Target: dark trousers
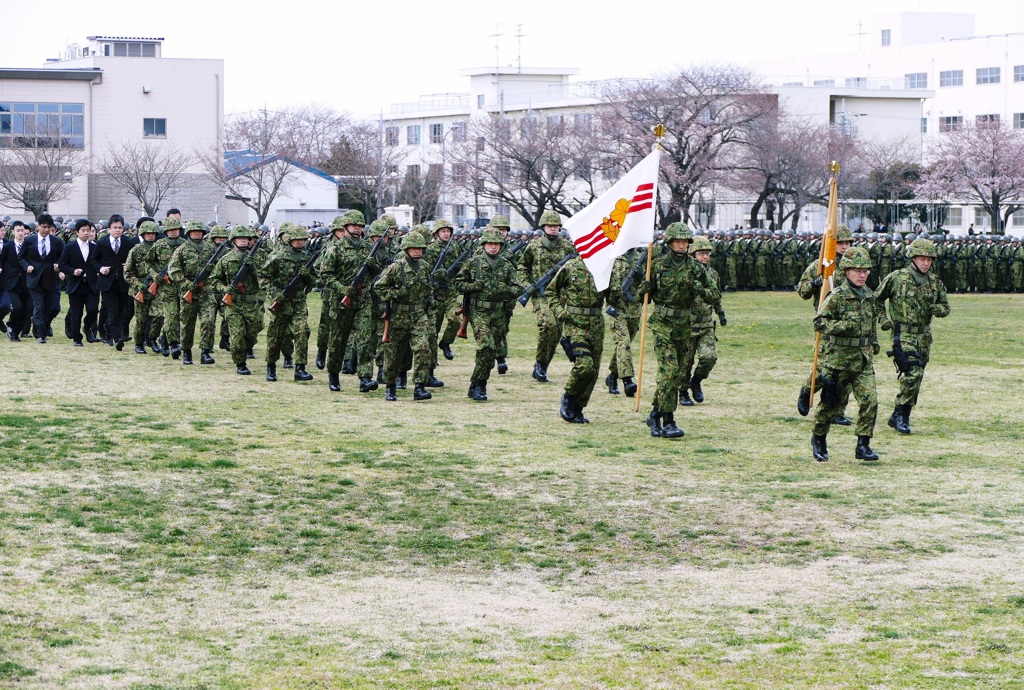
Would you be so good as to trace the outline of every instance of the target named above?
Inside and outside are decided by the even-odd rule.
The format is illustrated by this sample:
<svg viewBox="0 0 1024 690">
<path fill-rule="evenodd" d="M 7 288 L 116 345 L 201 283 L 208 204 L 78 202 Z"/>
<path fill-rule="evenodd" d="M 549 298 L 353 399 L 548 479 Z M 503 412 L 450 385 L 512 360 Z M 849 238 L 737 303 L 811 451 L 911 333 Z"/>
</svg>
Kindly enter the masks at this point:
<svg viewBox="0 0 1024 690">
<path fill-rule="evenodd" d="M 53 320 L 60 312 L 60 292 L 56 289 L 46 289 L 37 287 L 30 290 L 30 294 L 33 307 L 32 319 L 33 335 L 37 338 L 46 337 L 51 326 Z"/>
<path fill-rule="evenodd" d="M 65 323 L 69 336 L 76 342 L 82 340 L 83 310 L 84 314 L 85 327 L 87 334 L 95 335 L 99 299 L 97 294 L 90 289 L 84 287 L 69 295 L 69 308 Z"/>
<path fill-rule="evenodd" d="M 117 289 L 113 289 L 103 293 L 103 305 L 106 312 L 106 337 L 112 339 L 126 341 L 130 340 L 128 328 L 132 313 L 132 301 L 127 292 L 123 292 Z"/>
<path fill-rule="evenodd" d="M 27 290 L 13 290 L 5 293 L 9 301 L 10 310 L 7 323 L 12 333 L 16 336 L 20 336 L 25 328 L 29 309 L 31 308 L 31 299 Z"/>
</svg>

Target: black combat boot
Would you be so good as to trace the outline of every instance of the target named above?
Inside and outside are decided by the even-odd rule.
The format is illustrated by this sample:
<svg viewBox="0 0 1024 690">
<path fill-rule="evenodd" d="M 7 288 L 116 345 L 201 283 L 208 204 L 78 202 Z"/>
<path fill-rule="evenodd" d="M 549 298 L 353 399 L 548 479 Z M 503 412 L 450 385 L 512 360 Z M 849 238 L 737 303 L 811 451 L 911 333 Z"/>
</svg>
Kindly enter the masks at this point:
<svg viewBox="0 0 1024 690">
<path fill-rule="evenodd" d="M 144 346 L 140 345 L 136 345 L 134 349 L 135 353 L 137 354 L 146 355 L 147 351 Z"/>
<path fill-rule="evenodd" d="M 341 390 L 340 381 L 340 377 L 338 373 L 328 373 L 328 382 L 329 390 L 334 392 L 338 392 Z"/>
<path fill-rule="evenodd" d="M 618 380 L 617 376 L 613 374 L 609 374 L 605 379 L 605 383 L 608 388 L 609 394 L 615 395 L 619 395 L 620 391 L 617 384 Z"/>
<path fill-rule="evenodd" d="M 229 339 L 227 335 L 222 335 L 219 342 L 219 349 L 226 351 L 230 351 L 230 346 Z"/>
<path fill-rule="evenodd" d="M 901 405 L 896 405 L 893 412 L 888 421 L 888 425 L 899 433 L 906 434 L 910 432 L 903 417 L 903 411 L 904 407 Z"/>
<path fill-rule="evenodd" d="M 149 347 L 153 354 L 162 354 L 162 347 L 158 343 L 156 339 L 151 338 L 146 341 L 146 346 Z"/>
<path fill-rule="evenodd" d="M 638 388 L 637 384 L 633 381 L 632 377 L 622 377 L 623 389 L 627 397 L 631 398 L 635 397 Z"/>
<path fill-rule="evenodd" d="M 426 390 L 425 384 L 421 383 L 414 383 L 414 388 L 413 399 L 416 401 L 432 399 L 432 394 Z"/>
<path fill-rule="evenodd" d="M 431 370 L 427 380 L 424 385 L 427 387 L 437 388 L 445 386 L 444 382 L 438 379 L 434 376 L 434 372 L 435 371 Z"/>
<path fill-rule="evenodd" d="M 809 414 L 810 408 L 810 389 L 805 387 L 801 387 L 797 403 L 797 410 L 800 415 L 805 417 Z"/>
<path fill-rule="evenodd" d="M 355 374 L 356 369 L 355 364 L 354 357 L 351 357 L 343 362 L 340 374 L 351 375 Z"/>
<path fill-rule="evenodd" d="M 251 372 L 245 364 L 236 367 L 236 374 L 247 376 L 251 374 Z"/>
<path fill-rule="evenodd" d="M 376 382 L 379 384 L 384 384 L 383 369 L 382 365 L 379 365 L 377 369 Z"/>
<path fill-rule="evenodd" d="M 577 400 L 575 404 L 574 417 L 573 422 L 580 424 L 589 424 L 590 420 L 584 416 L 583 411 L 585 408 L 579 405 Z"/>
<path fill-rule="evenodd" d="M 165 335 L 161 335 L 159 338 L 160 353 L 165 357 L 170 357 L 170 347 L 168 343 L 167 339 Z"/>
<path fill-rule="evenodd" d="M 471 383 L 468 395 L 471 398 L 475 401 L 485 401 L 488 399 L 486 389 L 486 381 L 475 381 Z"/>
<path fill-rule="evenodd" d="M 842 414 L 840 414 L 835 416 L 833 420 L 833 424 L 844 426 L 851 426 L 853 422 L 851 419 Z"/>
<path fill-rule="evenodd" d="M 497 369 L 498 375 L 503 375 L 507 373 L 508 369 L 508 365 L 505 357 L 496 357 Z"/>
<path fill-rule="evenodd" d="M 540 382 L 546 383 L 548 380 L 546 372 L 546 366 L 537 361 L 532 375 L 534 379 Z"/>
<path fill-rule="evenodd" d="M 246 353 L 246 359 L 255 359 L 255 356 L 253 348 L 249 347 L 251 348 L 247 348 Z"/>
<path fill-rule="evenodd" d="M 874 461 L 879 459 L 878 454 L 871 449 L 869 445 L 871 436 L 858 436 L 858 440 L 855 453 L 856 460 L 857 459 L 869 461 Z"/>
<path fill-rule="evenodd" d="M 272 364 L 271 365 L 267 365 L 266 380 L 270 382 L 277 382 L 276 365 Z"/>
<path fill-rule="evenodd" d="M 173 360 L 177 360 L 181 357 L 182 351 L 179 343 L 170 343 L 169 348 L 169 354 Z"/>
<path fill-rule="evenodd" d="M 284 369 L 290 369 L 294 368 L 294 364 L 293 360 L 289 357 L 284 357 L 282 365 Z"/>
<path fill-rule="evenodd" d="M 363 393 L 369 392 L 377 389 L 379 385 L 375 380 L 369 377 L 362 377 L 360 381 L 359 391 Z"/>
<path fill-rule="evenodd" d="M 692 398 L 695 403 L 704 403 L 704 396 L 701 385 L 703 379 L 693 376 L 690 381 L 690 389 L 692 392 Z"/>
<path fill-rule="evenodd" d="M 826 462 L 829 460 L 829 456 L 827 446 L 827 437 L 812 434 L 811 443 L 812 452 L 815 460 L 819 462 Z"/>
<path fill-rule="evenodd" d="M 649 426 L 652 437 L 659 437 L 662 435 L 661 414 L 656 408 L 653 407 L 645 423 Z"/>
<path fill-rule="evenodd" d="M 685 434 L 684 430 L 678 427 L 674 420 L 674 413 L 670 412 L 665 412 L 663 415 L 663 422 L 661 432 L 661 437 L 666 438 L 682 438 Z"/>
<path fill-rule="evenodd" d="M 318 349 L 315 360 L 315 365 L 318 369 L 323 370 L 326 365 L 326 354 L 327 354 L 325 349 Z"/>
<path fill-rule="evenodd" d="M 567 393 L 563 393 L 561 397 L 560 415 L 564 421 L 571 423 L 575 423 L 576 407 L 575 399 Z"/>
<path fill-rule="evenodd" d="M 396 381 L 397 389 L 402 390 L 407 390 L 408 372 L 404 371 L 399 373 Z"/>
<path fill-rule="evenodd" d="M 212 349 L 201 349 L 200 365 L 211 365 L 215 364 L 215 360 L 212 356 Z"/>
<path fill-rule="evenodd" d="M 906 430 L 906 434 L 911 434 L 910 419 L 912 408 L 910 404 L 902 405 L 903 409 L 903 413 L 902 417 Z"/>
<path fill-rule="evenodd" d="M 182 352 L 182 361 L 183 365 L 193 365 L 192 350 L 190 349 L 184 349 Z"/>
<path fill-rule="evenodd" d="M 313 375 L 308 373 L 305 369 L 305 365 L 296 365 L 295 367 L 293 376 L 295 381 L 310 381 L 314 379 Z"/>
<path fill-rule="evenodd" d="M 385 390 L 386 390 L 385 399 L 387 401 L 397 401 L 396 384 L 393 382 L 386 385 Z"/>
<path fill-rule="evenodd" d="M 451 348 L 451 343 L 440 341 L 438 346 L 446 360 L 450 361 L 454 359 L 454 354 Z"/>
<path fill-rule="evenodd" d="M 679 396 L 679 406 L 694 406 L 694 402 L 690 397 L 688 389 L 685 388 L 680 391 Z"/>
</svg>

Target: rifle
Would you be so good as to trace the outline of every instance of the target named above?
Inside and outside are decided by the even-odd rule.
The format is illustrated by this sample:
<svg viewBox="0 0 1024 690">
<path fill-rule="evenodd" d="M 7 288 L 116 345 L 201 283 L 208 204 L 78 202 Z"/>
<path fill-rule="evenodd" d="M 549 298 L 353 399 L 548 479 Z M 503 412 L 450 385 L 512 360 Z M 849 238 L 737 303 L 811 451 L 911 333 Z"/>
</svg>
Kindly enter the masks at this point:
<svg viewBox="0 0 1024 690">
<path fill-rule="evenodd" d="M 464 293 L 462 304 L 460 308 L 456 310 L 456 313 L 461 316 L 461 320 L 459 328 L 456 335 L 457 338 L 465 339 L 468 337 L 467 332 L 470 311 L 471 297 L 469 293 Z"/>
<path fill-rule="evenodd" d="M 479 238 L 473 240 L 467 248 L 463 251 L 446 271 L 445 278 L 445 284 L 447 285 L 455 275 L 461 267 L 462 263 L 470 257 L 478 242 Z"/>
<path fill-rule="evenodd" d="M 170 285 L 171 281 L 168 274 L 169 268 L 169 262 L 158 275 L 156 279 L 149 284 L 147 289 L 150 294 L 155 297 L 158 291 L 158 285 L 162 282 L 166 285 Z"/>
<path fill-rule="evenodd" d="M 138 303 L 144 303 L 145 299 L 145 293 L 149 291 L 151 286 L 155 283 L 151 277 L 147 276 L 143 286 L 135 295 L 134 298 Z"/>
<path fill-rule="evenodd" d="M 548 272 L 527 288 L 525 292 L 518 298 L 518 302 L 525 307 L 531 296 L 535 295 L 545 296 L 545 290 L 547 286 L 554 278 L 560 268 L 571 259 L 578 255 L 575 250 L 568 254 L 551 268 Z"/>
<path fill-rule="evenodd" d="M 354 291 L 360 290 L 364 281 L 370 261 L 374 258 L 382 246 L 387 235 L 385 234 L 379 237 L 372 247 L 369 253 L 363 263 L 354 275 L 349 287 Z M 352 297 L 349 295 L 344 295 L 340 302 L 342 309 L 350 308 L 352 304 Z M 389 320 L 386 320 L 386 327 L 389 337 L 390 324 Z M 382 342 L 388 342 L 390 337 Z M 388 313 L 390 313 L 390 307 L 388 307 Z"/>
<path fill-rule="evenodd" d="M 381 343 L 389 343 L 391 340 L 390 334 L 391 326 L 391 302 L 387 300 L 382 317 L 384 325 Z"/>
<path fill-rule="evenodd" d="M 241 267 L 238 270 L 232 280 L 228 290 L 222 299 L 222 302 L 229 307 L 233 305 L 232 288 L 240 294 L 244 294 L 244 282 L 251 268 L 251 261 L 255 254 L 264 242 L 265 237 L 260 237 L 254 244 L 243 260 Z"/>
<path fill-rule="evenodd" d="M 269 308 L 272 313 L 277 314 L 280 310 L 282 300 L 288 299 L 292 299 L 303 285 L 304 281 L 303 274 L 303 269 L 311 269 L 322 251 L 322 247 L 317 251 L 312 253 L 310 257 L 304 265 L 296 274 L 285 286 Z"/>
<path fill-rule="evenodd" d="M 626 276 L 622 284 L 621 289 L 628 302 L 636 300 L 631 291 L 637 271 L 646 263 L 648 249 L 645 249 L 643 253 L 639 256 L 632 266 L 629 272 Z"/>
<path fill-rule="evenodd" d="M 227 248 L 229 244 L 226 241 L 219 245 L 214 253 L 207 262 L 201 271 L 192 282 L 192 287 L 182 297 L 187 303 L 192 304 L 193 300 L 193 291 L 203 292 L 205 283 L 212 271 L 213 267 L 220 255 L 223 249 Z"/>
</svg>

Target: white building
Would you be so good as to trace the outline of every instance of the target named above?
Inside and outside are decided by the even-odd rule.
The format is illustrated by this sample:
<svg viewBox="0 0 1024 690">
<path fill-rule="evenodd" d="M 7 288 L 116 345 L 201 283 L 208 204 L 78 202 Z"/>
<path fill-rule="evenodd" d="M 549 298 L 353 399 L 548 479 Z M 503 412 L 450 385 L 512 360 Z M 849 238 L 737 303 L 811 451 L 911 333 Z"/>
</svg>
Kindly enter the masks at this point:
<svg viewBox="0 0 1024 690">
<path fill-rule="evenodd" d="M 62 56 L 48 61 L 41 69 L 0 69 L 0 147 L 16 146 L 19 136 L 32 132 L 32 120 L 59 122 L 62 144 L 82 150 L 84 174 L 70 180 L 71 192 L 67 199 L 50 205 L 52 215 L 86 216 L 99 220 L 121 212 L 130 223 L 142 213 L 139 202 L 114 186 L 101 169 L 104 158 L 124 140 L 152 142 L 187 155 L 219 149 L 224 116 L 223 97 L 224 66 L 222 60 L 162 57 L 162 38 L 89 36 L 85 45 L 70 44 Z M 209 180 L 198 162 L 190 168 L 180 191 L 165 201 L 165 208 L 178 207 L 186 218 L 212 219 L 224 201 L 223 188 Z M 32 216 L 25 208 L 9 208 L 2 212 L 27 220 Z"/>
<path fill-rule="evenodd" d="M 280 187 L 269 207 L 265 222 L 277 228 L 286 221 L 310 227 L 316 221 L 328 226 L 339 213 L 338 202 L 338 183 L 334 177 L 318 169 L 284 157 L 274 156 L 263 156 L 251 151 L 230 151 L 225 153 L 225 168 L 228 178 L 237 180 L 232 186 L 239 195 L 251 199 L 258 197 L 258 191 L 244 175 L 266 165 L 281 166 L 271 175 L 282 180 Z M 256 211 L 243 203 L 241 199 L 228 197 L 223 211 L 218 217 L 219 222 L 237 224 L 255 223 L 259 220 Z"/>
</svg>

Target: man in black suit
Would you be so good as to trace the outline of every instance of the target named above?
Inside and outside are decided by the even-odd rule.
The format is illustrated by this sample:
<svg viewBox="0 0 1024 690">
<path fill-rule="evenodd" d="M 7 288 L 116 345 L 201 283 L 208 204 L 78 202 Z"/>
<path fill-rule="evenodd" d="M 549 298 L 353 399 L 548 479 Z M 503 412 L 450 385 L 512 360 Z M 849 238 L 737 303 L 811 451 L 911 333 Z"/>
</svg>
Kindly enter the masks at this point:
<svg viewBox="0 0 1024 690">
<path fill-rule="evenodd" d="M 99 297 L 96 288 L 97 270 L 91 260 L 97 249 L 96 243 L 91 241 L 93 229 L 91 222 L 86 219 L 79 219 L 74 226 L 77 239 L 65 245 L 59 264 L 60 272 L 66 281 L 65 290 L 69 299 L 69 308 L 65 323 L 66 331 L 76 347 L 82 347 L 82 329 L 83 309 L 85 314 L 86 336 L 90 342 L 98 342 L 94 327 L 98 310 Z"/>
<path fill-rule="evenodd" d="M 124 264 L 131 249 L 137 242 L 131 238 L 123 236 L 124 228 L 124 218 L 116 213 L 109 220 L 106 236 L 96 243 L 96 250 L 90 258 L 97 273 L 96 289 L 102 296 L 107 318 L 105 343 L 114 345 L 119 352 L 123 349 L 123 345 L 129 338 L 128 327 L 132 314 L 132 300 L 129 295 L 129 287 L 124 275 Z"/>
<path fill-rule="evenodd" d="M 45 343 L 48 336 L 52 334 L 51 322 L 60 311 L 59 274 L 59 262 L 64 249 L 64 243 L 54 234 L 55 228 L 52 216 L 44 213 L 37 218 L 36 233 L 26 238 L 20 254 L 20 263 L 25 273 L 26 285 L 30 293 L 33 307 L 32 322 L 34 335 L 40 343 Z"/>
<path fill-rule="evenodd" d="M 13 221 L 10 229 L 13 239 L 0 242 L 0 288 L 9 306 L 9 316 L 6 331 L 7 337 L 13 342 L 19 342 L 29 316 L 32 304 L 30 295 L 26 286 L 24 272 L 19 262 L 19 255 L 29 233 L 28 228 L 20 221 Z"/>
</svg>

